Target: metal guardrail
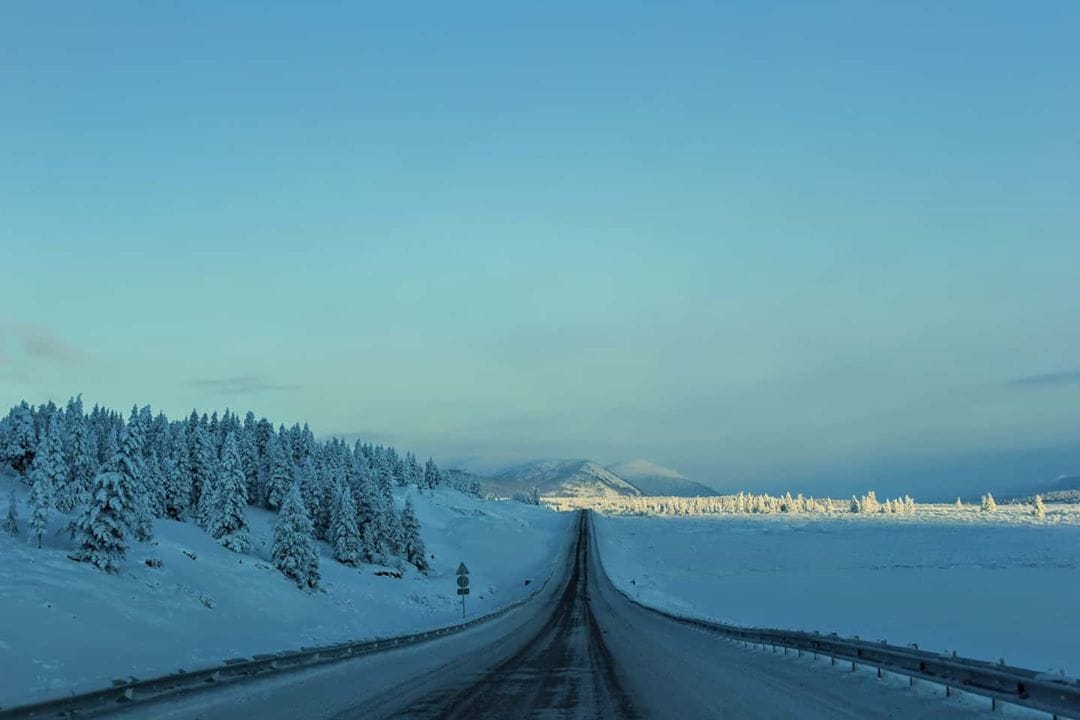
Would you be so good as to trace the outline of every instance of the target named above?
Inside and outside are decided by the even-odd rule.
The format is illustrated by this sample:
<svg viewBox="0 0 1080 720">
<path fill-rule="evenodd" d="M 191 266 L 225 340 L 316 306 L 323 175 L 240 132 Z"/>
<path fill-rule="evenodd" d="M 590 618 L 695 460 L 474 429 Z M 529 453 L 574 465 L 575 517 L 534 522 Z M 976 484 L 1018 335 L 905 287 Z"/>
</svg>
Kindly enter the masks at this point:
<svg viewBox="0 0 1080 720">
<path fill-rule="evenodd" d="M 415 644 L 459 633 L 478 625 L 498 618 L 524 605 L 539 596 L 555 577 L 564 577 L 571 566 L 572 554 L 564 550 L 563 566 L 547 577 L 532 593 L 500 609 L 465 622 L 408 635 L 314 647 L 227 660 L 221 665 L 186 672 L 182 671 L 150 679 L 126 682 L 114 681 L 113 687 L 7 708 L 0 708 L 0 720 L 28 720 L 40 718 L 75 717 L 99 714 L 128 707 L 132 703 L 160 699 L 173 694 L 214 687 L 226 682 L 252 678 L 256 676 L 287 672 Z M 580 532 L 580 519 L 571 533 L 571 544 L 576 542 Z"/>
<path fill-rule="evenodd" d="M 852 663 L 852 670 L 858 665 L 872 666 L 884 671 L 933 682 L 946 687 L 990 698 L 994 704 L 1005 702 L 1045 712 L 1056 718 L 1071 718 L 1080 720 L 1080 682 L 1063 678 L 1059 680 L 1033 670 L 950 655 L 853 638 L 841 638 L 835 634 L 743 627 L 674 614 L 642 603 L 612 583 L 612 587 L 632 603 L 646 610 L 683 624 L 698 627 L 748 644 L 790 649 Z M 596 534 L 594 530 L 590 535 L 596 543 Z"/>
</svg>

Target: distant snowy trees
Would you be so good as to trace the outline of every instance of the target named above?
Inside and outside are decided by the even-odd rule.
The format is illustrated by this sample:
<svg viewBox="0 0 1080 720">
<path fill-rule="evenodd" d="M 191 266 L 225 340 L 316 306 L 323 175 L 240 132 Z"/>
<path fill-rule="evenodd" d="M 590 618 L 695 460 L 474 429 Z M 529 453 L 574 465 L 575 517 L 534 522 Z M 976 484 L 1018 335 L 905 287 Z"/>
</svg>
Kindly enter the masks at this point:
<svg viewBox="0 0 1080 720">
<path fill-rule="evenodd" d="M 1046 515 L 1046 509 L 1041 495 L 1036 494 L 1034 498 L 1032 509 L 1032 516 L 1038 519 L 1044 519 Z"/>
<path fill-rule="evenodd" d="M 981 500 L 981 511 L 989 513 L 995 512 L 997 508 L 997 504 L 991 493 L 986 493 Z"/>
<path fill-rule="evenodd" d="M 907 495 L 882 502 L 877 499 L 876 493 L 872 491 L 861 497 L 854 496 L 848 501 L 826 498 L 817 498 L 788 493 L 778 496 L 741 492 L 735 495 L 700 497 L 622 496 L 581 500 L 570 498 L 542 498 L 543 503 L 562 509 L 567 509 L 585 505 L 606 512 L 640 515 L 667 515 L 684 516 L 722 514 L 821 514 L 858 513 L 880 515 L 913 515 L 918 507 L 914 499 Z"/>
<path fill-rule="evenodd" d="M 0 462 L 11 466 L 28 487 L 30 540 L 43 545 L 52 512 L 65 514 L 77 550 L 72 555 L 109 572 L 118 572 L 132 542 L 152 539 L 155 519 L 195 522 L 226 548 L 243 554 L 252 544 L 247 518 L 247 505 L 258 505 L 279 513 L 272 552 L 275 564 L 301 585 L 312 588 L 318 581 L 318 541 L 326 542 L 335 561 L 354 566 L 364 562 L 408 562 L 426 570 L 416 511 L 397 506 L 394 489 L 412 486 L 420 492 L 442 486 L 468 491 L 448 481 L 431 458 L 422 467 L 413 453 L 401 454 L 393 447 L 333 439 L 320 443 L 306 424 L 276 425 L 252 413 L 192 414 L 177 421 L 138 405 L 126 416 L 96 405 L 87 413 L 79 396 L 61 408 L 50 402 L 34 407 L 23 401 L 0 419 Z M 18 505 L 13 485 L 2 528 L 13 535 L 19 531 Z M 297 513 L 297 497 L 304 513 Z"/>
</svg>

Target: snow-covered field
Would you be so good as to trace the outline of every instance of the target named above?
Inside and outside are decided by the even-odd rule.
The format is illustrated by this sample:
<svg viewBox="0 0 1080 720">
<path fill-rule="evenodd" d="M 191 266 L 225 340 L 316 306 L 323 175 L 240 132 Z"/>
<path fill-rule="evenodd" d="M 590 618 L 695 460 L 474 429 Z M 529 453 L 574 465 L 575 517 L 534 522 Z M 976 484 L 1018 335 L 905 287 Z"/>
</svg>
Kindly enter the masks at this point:
<svg viewBox="0 0 1080 720">
<path fill-rule="evenodd" d="M 367 565 L 355 570 L 332 561 L 328 547 L 321 545 L 321 589 L 313 593 L 301 591 L 268 563 L 274 513 L 248 507 L 254 549 L 238 555 L 222 548 L 194 524 L 156 520 L 154 542 L 135 545 L 118 577 L 66 558 L 72 547 L 61 526 L 70 518 L 54 513 L 44 550 L 27 542 L 25 520 L 29 516 L 24 489 L 20 511 L 24 533 L 15 538 L 0 534 L 0 707 L 107 685 L 114 677 L 147 677 L 219 663 L 225 659 L 292 648 L 412 632 L 450 624 L 462 617 L 454 571 L 463 560 L 471 571 L 472 591 L 466 607 L 470 615 L 489 612 L 531 593 L 551 572 L 568 537 L 570 516 L 515 502 L 487 502 L 445 488 L 419 495 L 411 491 L 433 570 L 426 578 L 407 565 L 402 578 L 374 575 L 377 571 L 394 569 Z M 160 559 L 161 568 L 151 568 L 145 560 Z"/>
<path fill-rule="evenodd" d="M 1080 507 L 1048 506 L 1048 520 L 1034 522 L 1025 509 L 1002 509 L 988 518 L 986 513 L 926 512 L 917 517 L 780 515 L 677 518 L 598 516 L 596 521 L 603 563 L 616 585 L 644 603 L 676 612 L 741 625 L 822 631 L 942 651 L 1049 671 L 1080 675 Z"/>
</svg>

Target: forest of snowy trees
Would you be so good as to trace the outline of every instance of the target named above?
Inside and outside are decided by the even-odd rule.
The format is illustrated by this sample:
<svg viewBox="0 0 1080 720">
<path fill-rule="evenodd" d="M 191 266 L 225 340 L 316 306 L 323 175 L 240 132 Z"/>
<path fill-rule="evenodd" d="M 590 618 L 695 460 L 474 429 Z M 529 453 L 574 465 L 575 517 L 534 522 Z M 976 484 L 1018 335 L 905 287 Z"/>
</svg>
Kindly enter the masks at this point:
<svg viewBox="0 0 1080 720">
<path fill-rule="evenodd" d="M 400 510 L 394 502 L 393 486 L 431 489 L 448 483 L 431 458 L 423 466 L 412 453 L 399 454 L 394 448 L 336 439 L 318 442 L 307 425 L 278 426 L 249 412 L 243 418 L 229 411 L 172 420 L 148 407 L 133 407 L 128 416 L 96 406 L 87 414 L 78 396 L 61 408 L 50 402 L 34 407 L 23 401 L 0 420 L 0 463 L 8 463 L 29 487 L 30 516 L 24 525 L 18 515 L 13 486 L 2 526 L 10 534 L 25 533 L 40 548 L 51 513 L 70 515 L 68 526 L 77 549 L 72 557 L 114 574 L 119 571 L 131 542 L 146 542 L 153 538 L 153 519 L 162 518 L 196 523 L 224 547 L 238 553 L 248 552 L 251 544 L 244 508 L 253 504 L 278 512 L 271 555 L 274 566 L 300 587 L 315 588 L 319 581 L 317 539 L 328 543 L 335 561 L 348 565 L 401 559 L 424 573 L 428 567 L 418 520 L 409 501 Z"/>
</svg>

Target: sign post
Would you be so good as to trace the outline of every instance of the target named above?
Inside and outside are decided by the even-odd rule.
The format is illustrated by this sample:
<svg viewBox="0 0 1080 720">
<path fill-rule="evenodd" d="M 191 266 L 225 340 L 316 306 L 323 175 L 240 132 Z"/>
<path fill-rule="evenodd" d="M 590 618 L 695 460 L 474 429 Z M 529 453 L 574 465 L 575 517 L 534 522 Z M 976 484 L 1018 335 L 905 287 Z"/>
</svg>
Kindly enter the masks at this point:
<svg viewBox="0 0 1080 720">
<path fill-rule="evenodd" d="M 462 604 L 462 617 L 465 618 L 465 596 L 469 594 L 469 570 L 462 561 L 457 570 L 457 594 L 461 596 Z"/>
</svg>

